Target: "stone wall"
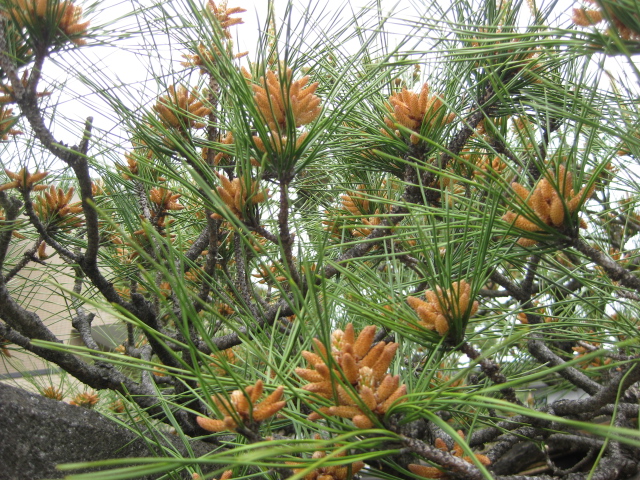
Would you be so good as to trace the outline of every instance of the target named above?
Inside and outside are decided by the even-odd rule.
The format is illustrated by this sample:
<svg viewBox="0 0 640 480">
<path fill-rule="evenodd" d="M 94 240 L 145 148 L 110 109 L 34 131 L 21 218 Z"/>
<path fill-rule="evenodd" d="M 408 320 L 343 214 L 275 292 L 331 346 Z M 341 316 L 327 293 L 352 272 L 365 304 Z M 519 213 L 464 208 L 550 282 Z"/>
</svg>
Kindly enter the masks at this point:
<svg viewBox="0 0 640 480">
<path fill-rule="evenodd" d="M 62 478 L 68 474 L 55 469 L 59 464 L 102 460 L 116 458 L 126 458 L 154 456 L 146 442 L 130 431 L 94 411 L 53 400 L 0 383 L 0 439 L 0 480 L 13 480 Z M 192 441 L 191 446 L 196 456 L 202 456 L 212 450 L 215 446 L 199 441 Z M 187 450 L 177 437 L 173 438 L 167 439 L 185 456 Z M 184 478 L 192 478 L 185 473 Z M 154 477 L 141 477 L 150 479 Z"/>
</svg>

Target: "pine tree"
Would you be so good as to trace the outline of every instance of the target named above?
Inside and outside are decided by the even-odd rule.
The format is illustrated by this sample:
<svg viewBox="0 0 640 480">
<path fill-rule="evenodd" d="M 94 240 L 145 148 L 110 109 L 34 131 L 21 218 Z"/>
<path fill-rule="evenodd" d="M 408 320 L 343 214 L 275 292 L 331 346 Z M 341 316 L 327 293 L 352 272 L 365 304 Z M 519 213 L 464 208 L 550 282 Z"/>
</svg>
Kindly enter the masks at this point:
<svg viewBox="0 0 640 480">
<path fill-rule="evenodd" d="M 0 123 L 5 177 L 0 177 L 0 336 L 5 360 L 18 350 L 43 358 L 96 391 L 77 394 L 72 403 L 105 412 L 144 434 L 169 431 L 211 443 L 211 453 L 204 458 L 177 458 L 171 454 L 113 473 L 78 475 L 72 478 L 134 478 L 145 473 L 205 477 L 201 467 L 214 464 L 217 478 L 246 478 L 342 480 L 365 474 L 373 478 L 625 479 L 640 469 L 638 330 L 640 283 L 638 275 L 640 120 L 637 97 L 640 14 L 631 0 L 589 0 L 566 15 L 557 2 L 457 0 L 446 8 L 436 3 L 387 14 L 379 1 L 350 18 L 347 9 L 327 24 L 311 6 L 298 17 L 290 3 L 278 18 L 272 4 L 266 8 L 256 50 L 239 53 L 232 38 L 242 34 L 244 9 L 221 2 L 174 1 L 136 7 L 124 22 L 99 25 L 106 11 L 84 10 L 71 0 L 2 0 L 0 10 Z M 129 83 L 105 76 L 91 55 L 97 48 L 119 48 L 135 37 L 137 60 L 148 69 L 148 78 Z M 34 291 L 66 309 L 61 321 L 77 330 L 84 346 L 65 345 L 53 332 L 47 313 L 32 306 Z M 112 316 L 125 334 L 122 344 L 110 351 L 100 349 L 91 327 L 97 311 Z M 69 121 L 62 93 L 88 105 L 95 115 L 82 125 Z M 52 78 L 60 69 L 73 79 L 66 88 Z M 64 394 L 51 384 L 44 393 L 59 400 Z M 115 469 L 135 460 L 106 462 Z"/>
</svg>

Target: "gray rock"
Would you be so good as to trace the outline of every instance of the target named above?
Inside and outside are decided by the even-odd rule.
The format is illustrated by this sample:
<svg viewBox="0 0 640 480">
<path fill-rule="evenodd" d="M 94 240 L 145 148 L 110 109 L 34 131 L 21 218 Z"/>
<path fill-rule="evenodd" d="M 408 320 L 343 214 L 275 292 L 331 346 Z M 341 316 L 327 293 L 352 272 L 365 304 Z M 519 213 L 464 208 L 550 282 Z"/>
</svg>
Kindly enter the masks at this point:
<svg viewBox="0 0 640 480">
<path fill-rule="evenodd" d="M 4 384 L 0 381 L 0 480 L 19 480 L 53 478 L 63 478 L 67 473 L 55 469 L 59 464 L 110 459 L 154 456 L 146 442 L 135 434 L 94 411 L 53 400 Z M 191 440 L 191 446 L 196 456 L 203 456 L 215 447 L 203 442 Z M 178 437 L 169 440 L 177 450 L 186 455 L 186 450 Z M 150 479 L 155 477 L 142 477 Z"/>
</svg>

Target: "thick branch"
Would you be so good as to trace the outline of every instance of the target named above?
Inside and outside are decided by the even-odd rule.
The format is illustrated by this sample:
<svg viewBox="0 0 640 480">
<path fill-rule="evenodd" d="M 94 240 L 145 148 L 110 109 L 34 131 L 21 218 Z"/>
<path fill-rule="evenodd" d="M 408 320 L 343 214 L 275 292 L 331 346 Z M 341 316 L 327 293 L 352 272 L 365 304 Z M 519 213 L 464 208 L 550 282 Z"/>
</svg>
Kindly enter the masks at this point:
<svg viewBox="0 0 640 480">
<path fill-rule="evenodd" d="M 186 259 L 192 262 L 196 260 L 209 245 L 211 229 L 209 223 L 204 229 L 185 254 Z"/>
<path fill-rule="evenodd" d="M 46 360 L 56 364 L 72 375 L 93 388 L 102 389 L 110 389 L 125 393 L 125 388 L 135 395 L 148 395 L 152 392 L 142 392 L 137 384 L 119 372 L 110 365 L 102 364 L 90 365 L 71 354 L 38 347 L 31 344 L 31 339 L 36 339 L 54 343 L 62 343 L 44 324 L 38 315 L 19 306 L 11 296 L 4 285 L 0 285 L 0 317 L 7 325 L 0 323 L 0 335 L 14 343 Z"/>
<path fill-rule="evenodd" d="M 85 220 L 87 235 L 87 248 L 84 254 L 84 262 L 89 263 L 96 262 L 100 242 L 98 214 L 93 205 L 93 194 L 88 162 L 86 157 L 91 136 L 93 117 L 88 117 L 86 121 L 83 136 L 77 150 L 77 154 L 69 158 L 68 162 L 74 171 L 80 187 L 80 194 Z"/>
<path fill-rule="evenodd" d="M 609 384 L 601 388 L 593 397 L 577 400 L 561 400 L 553 403 L 553 407 L 554 413 L 561 416 L 566 415 L 577 415 L 583 413 L 594 413 L 604 406 L 615 401 L 619 394 L 621 395 L 632 385 L 640 380 L 640 366 L 636 363 L 627 368 L 622 371 L 617 373 Z"/>
<path fill-rule="evenodd" d="M 0 232 L 0 276 L 8 250 L 12 235 L 14 230 L 10 228 L 12 223 L 16 220 L 22 203 L 16 198 L 9 196 L 3 191 L 0 194 L 0 205 L 3 209 L 5 214 L 5 219 L 0 222 L 0 225 L 10 227 L 5 230 Z"/>
<path fill-rule="evenodd" d="M 572 246 L 589 258 L 603 269 L 609 278 L 620 283 L 622 285 L 640 292 L 640 278 L 636 277 L 633 273 L 618 264 L 603 252 L 592 247 L 587 244 L 580 238 L 575 238 L 572 243 Z"/>
<path fill-rule="evenodd" d="M 89 312 L 85 312 L 84 309 L 80 309 L 79 313 L 72 319 L 72 326 L 78 331 L 83 342 L 90 349 L 98 351 L 99 348 L 92 335 L 91 330 L 91 324 L 96 314 Z"/>
<path fill-rule="evenodd" d="M 577 369 L 566 365 L 565 367 L 556 372 L 577 387 L 582 389 L 590 395 L 596 395 L 602 388 L 602 386 Z M 534 338 L 528 341 L 528 350 L 538 361 L 552 367 L 565 365 L 565 361 L 550 350 L 543 341 L 538 338 Z"/>
</svg>

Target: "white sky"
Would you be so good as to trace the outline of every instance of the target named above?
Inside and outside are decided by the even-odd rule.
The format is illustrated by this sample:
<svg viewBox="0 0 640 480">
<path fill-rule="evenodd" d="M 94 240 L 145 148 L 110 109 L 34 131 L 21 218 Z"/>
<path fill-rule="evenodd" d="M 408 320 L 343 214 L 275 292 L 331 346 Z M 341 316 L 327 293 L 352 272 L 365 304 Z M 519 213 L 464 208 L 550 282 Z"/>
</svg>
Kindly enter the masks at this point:
<svg viewBox="0 0 640 480">
<path fill-rule="evenodd" d="M 54 65 L 46 65 L 45 72 L 50 79 L 68 79 L 77 73 L 87 61 L 92 64 L 96 72 L 88 75 L 95 81 L 107 86 L 110 78 L 115 78 L 124 83 L 148 82 L 149 88 L 154 88 L 156 92 L 146 92 L 152 97 L 161 88 L 156 85 L 152 75 L 167 74 L 168 69 L 159 65 L 152 66 L 153 71 L 149 71 L 149 60 L 134 53 L 141 40 L 137 37 L 130 40 L 117 42 L 118 47 L 111 46 L 105 47 L 89 45 L 68 53 L 68 63 L 76 66 L 66 67 L 70 72 L 61 71 Z M 228 8 L 239 6 L 248 11 L 235 16 L 241 17 L 245 23 L 232 28 L 236 51 L 249 51 L 249 60 L 255 54 L 260 28 L 264 29 L 268 11 L 268 0 L 228 0 Z M 52 96 L 52 104 L 59 104 L 58 113 L 74 122 L 83 123 L 88 116 L 95 117 L 94 125 L 98 128 L 106 129 L 111 121 L 102 115 L 107 113 L 105 108 L 95 108 L 96 99 L 87 87 L 72 80 L 64 87 L 75 96 L 82 95 L 83 101 L 79 102 L 68 98 L 62 93 L 58 100 Z M 111 21 L 116 21 L 112 28 L 118 29 L 116 19 L 132 11 L 134 5 L 144 4 L 151 5 L 155 0 L 108 0 L 98 3 L 97 13 L 87 14 L 92 26 L 103 25 Z M 329 18 L 331 13 L 350 4 L 346 12 L 356 12 L 372 0 L 342 0 L 318 6 L 317 0 L 312 0 L 313 7 L 325 12 L 324 18 Z M 56 136 L 63 141 L 73 144 L 77 142 L 77 127 L 71 127 L 76 133 L 67 132 L 70 126 L 53 126 Z M 294 24 L 298 22 L 309 0 L 294 0 L 294 5 L 292 19 Z M 286 10 L 287 0 L 274 0 L 275 12 L 278 19 L 282 18 Z M 173 49 L 170 53 L 177 68 L 182 54 L 187 52 Z M 130 97 L 130 103 L 140 102 L 141 98 Z M 204 6 L 207 0 L 193 0 L 196 4 L 200 3 Z M 78 5 L 87 4 L 81 0 L 75 0 Z M 63 91 L 54 89 L 54 96 Z M 130 17 L 125 23 L 131 23 Z"/>
<path fill-rule="evenodd" d="M 135 53 L 124 48 L 86 46 L 70 54 L 81 67 L 85 61 L 82 57 L 90 58 L 96 69 L 95 80 L 107 86 L 109 82 L 108 78 L 116 77 L 125 83 L 147 82 L 146 97 L 151 98 L 161 92 L 153 76 L 169 72 L 165 65 L 152 66 L 150 71 L 148 58 L 137 57 Z M 236 51 L 249 51 L 249 59 L 254 58 L 260 25 L 264 28 L 268 10 L 268 0 L 228 0 L 228 7 L 240 6 L 248 11 L 240 15 L 245 23 L 234 27 L 232 33 L 236 42 Z M 96 108 L 96 99 L 84 85 L 77 86 L 72 82 L 67 87 L 70 91 L 87 95 L 82 102 L 67 100 L 62 96 L 63 103 L 59 105 L 59 113 L 75 122 L 82 123 L 87 116 L 94 116 L 96 128 L 109 130 L 116 120 L 104 116 L 109 109 Z M 362 7 L 371 4 L 373 0 L 325 0 L 321 3 L 316 0 L 293 0 L 292 25 L 296 24 L 305 8 L 310 5 L 324 15 L 313 15 L 321 21 L 331 18 L 333 13 L 342 9 L 346 18 L 360 11 Z M 91 19 L 93 25 L 102 24 L 131 10 L 134 3 L 143 3 L 150 4 L 155 0 L 102 0 L 97 9 L 102 11 Z M 427 10 L 428 0 L 381 0 L 383 7 L 400 11 L 407 17 L 419 10 Z M 77 143 L 80 125 L 55 128 L 55 133 L 58 138 L 71 144 Z M 281 19 L 286 10 L 287 0 L 274 0 L 276 18 Z M 557 10 L 562 17 L 569 14 L 574 0 L 564 0 L 563 6 Z M 136 96 L 135 88 L 131 88 L 132 96 L 121 100 L 138 106 L 142 96 Z M 68 74 L 62 73 L 58 75 L 54 69 L 44 69 L 50 78 L 62 78 L 77 73 L 73 70 Z M 182 50 L 175 49 L 170 52 L 176 67 L 181 59 Z M 126 43 L 135 46 L 139 39 L 132 39 Z M 193 0 L 195 4 L 205 4 L 207 0 Z M 76 0 L 77 4 L 82 4 L 82 0 Z M 56 104 L 56 99 L 52 98 L 52 103 Z"/>
<path fill-rule="evenodd" d="M 42 83 L 40 90 L 46 87 L 54 93 L 49 100 L 50 105 L 56 105 L 56 120 L 51 127 L 55 137 L 59 140 L 71 145 L 77 144 L 86 118 L 90 116 L 94 117 L 94 140 L 98 140 L 99 131 L 105 131 L 113 139 L 119 137 L 125 149 L 129 149 L 126 132 L 117 125 L 119 121 L 92 89 L 72 78 L 80 73 L 107 89 L 114 83 L 130 84 L 131 88 L 123 90 L 119 99 L 134 108 L 139 107 L 144 98 L 148 99 L 147 105 L 163 91 L 154 77 L 165 75 L 172 69 L 179 72 L 182 68 L 179 64 L 182 53 L 188 53 L 185 49 L 171 48 L 159 47 L 172 58 L 171 62 L 150 61 L 148 55 L 156 53 L 149 47 L 151 34 L 141 40 L 146 43 L 146 53 L 140 49 L 141 39 L 137 36 L 125 41 L 119 40 L 114 43 L 108 38 L 110 28 L 117 33 L 124 28 L 117 26 L 123 23 L 131 25 L 134 18 L 128 14 L 141 5 L 153 6 L 158 0 L 97 0 L 96 8 L 93 12 L 89 5 L 92 0 L 75 0 L 76 5 L 84 5 L 86 19 L 90 20 L 92 26 L 111 25 L 105 28 L 107 46 L 97 46 L 90 40 L 89 45 L 65 53 L 64 71 L 56 67 L 55 62 L 46 63 L 44 71 L 46 83 Z M 243 7 L 247 12 L 238 15 L 244 20 L 243 24 L 231 28 L 236 52 L 249 51 L 248 59 L 254 61 L 260 28 L 264 29 L 268 12 L 268 0 L 228 0 L 228 7 Z M 292 25 L 297 24 L 306 8 L 315 8 L 313 18 L 322 22 L 328 21 L 339 9 L 344 11 L 344 20 L 350 18 L 364 6 L 371 4 L 372 0 L 332 0 L 321 2 L 314 0 L 293 0 Z M 286 13 L 287 0 L 274 0 L 276 19 L 281 20 Z M 384 8 L 394 8 L 396 1 L 383 0 Z M 195 5 L 205 5 L 208 0 L 192 0 Z M 56 88 L 56 82 L 67 81 L 63 88 Z M 400 0 L 404 8 L 413 2 L 409 0 Z M 175 4 L 186 4 L 188 0 L 177 0 Z M 93 72 L 87 71 L 87 63 L 93 67 Z M 142 85 L 146 85 L 146 90 L 140 90 Z M 175 82 L 167 80 L 165 84 L 171 84 Z M 169 8 L 174 6 L 167 0 Z M 126 20 L 116 20 L 124 16 Z M 41 168 L 51 168 L 43 164 Z"/>
</svg>

